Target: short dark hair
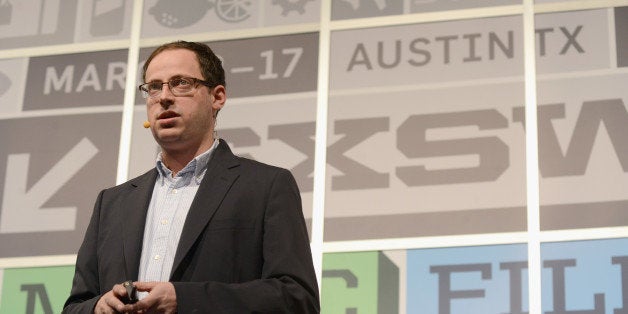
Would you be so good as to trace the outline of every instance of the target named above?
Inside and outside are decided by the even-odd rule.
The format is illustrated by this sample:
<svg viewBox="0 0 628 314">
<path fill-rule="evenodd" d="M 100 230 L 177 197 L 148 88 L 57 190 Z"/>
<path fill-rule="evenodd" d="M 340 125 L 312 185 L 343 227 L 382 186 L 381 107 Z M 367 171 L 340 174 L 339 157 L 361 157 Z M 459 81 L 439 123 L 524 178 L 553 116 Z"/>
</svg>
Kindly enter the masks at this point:
<svg viewBox="0 0 628 314">
<path fill-rule="evenodd" d="M 146 71 L 152 59 L 163 51 L 177 49 L 186 49 L 194 52 L 197 57 L 204 80 L 210 82 L 212 86 L 222 85 L 226 87 L 225 74 L 224 70 L 222 66 L 222 62 L 216 55 L 208 45 L 196 42 L 180 41 L 169 42 L 156 48 L 147 59 L 143 67 L 142 80 L 145 81 Z"/>
</svg>

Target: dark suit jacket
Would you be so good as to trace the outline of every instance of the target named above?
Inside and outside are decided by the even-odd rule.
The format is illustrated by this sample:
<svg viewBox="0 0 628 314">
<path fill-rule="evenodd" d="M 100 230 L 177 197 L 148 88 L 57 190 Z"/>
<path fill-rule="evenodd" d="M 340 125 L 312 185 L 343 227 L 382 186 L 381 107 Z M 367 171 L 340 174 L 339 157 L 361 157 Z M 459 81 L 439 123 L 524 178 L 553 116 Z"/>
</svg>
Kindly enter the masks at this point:
<svg viewBox="0 0 628 314">
<path fill-rule="evenodd" d="M 302 212 L 300 195 L 294 177 L 286 170 L 235 156 L 222 139 L 208 164 L 207 171 L 188 213 L 175 257 L 170 280 L 175 287 L 179 313 L 309 313 L 319 312 L 318 289 L 312 263 L 308 237 Z M 83 242 L 79 250 L 71 294 L 66 302 L 64 313 L 91 313 L 100 296 L 126 280 L 137 280 L 146 215 L 157 174 L 154 169 L 123 184 L 100 192 Z"/>
</svg>

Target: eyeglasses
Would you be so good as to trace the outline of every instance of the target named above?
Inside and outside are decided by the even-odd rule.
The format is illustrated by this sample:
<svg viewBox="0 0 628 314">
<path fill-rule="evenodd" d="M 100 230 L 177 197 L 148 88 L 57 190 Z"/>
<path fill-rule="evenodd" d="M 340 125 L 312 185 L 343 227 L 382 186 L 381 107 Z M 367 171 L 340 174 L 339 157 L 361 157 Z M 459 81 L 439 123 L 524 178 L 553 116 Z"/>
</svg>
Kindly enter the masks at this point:
<svg viewBox="0 0 628 314">
<path fill-rule="evenodd" d="M 210 82 L 194 78 L 186 77 L 179 77 L 166 82 L 160 82 L 158 81 L 145 83 L 138 86 L 141 93 L 144 98 L 156 98 L 161 94 L 164 84 L 167 84 L 171 93 L 175 96 L 187 96 L 192 94 L 198 84 L 201 84 L 211 88 L 213 87 Z"/>
</svg>

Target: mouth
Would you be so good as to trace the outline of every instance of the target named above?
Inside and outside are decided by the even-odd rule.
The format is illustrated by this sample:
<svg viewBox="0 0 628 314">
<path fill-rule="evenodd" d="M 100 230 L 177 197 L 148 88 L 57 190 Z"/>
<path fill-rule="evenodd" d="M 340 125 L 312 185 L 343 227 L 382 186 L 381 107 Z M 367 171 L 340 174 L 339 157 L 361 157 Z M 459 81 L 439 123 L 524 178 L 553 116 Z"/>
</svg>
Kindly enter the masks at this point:
<svg viewBox="0 0 628 314">
<path fill-rule="evenodd" d="M 173 126 L 176 120 L 179 116 L 176 112 L 169 110 L 161 113 L 157 118 L 158 123 L 163 127 L 168 127 Z"/>
</svg>

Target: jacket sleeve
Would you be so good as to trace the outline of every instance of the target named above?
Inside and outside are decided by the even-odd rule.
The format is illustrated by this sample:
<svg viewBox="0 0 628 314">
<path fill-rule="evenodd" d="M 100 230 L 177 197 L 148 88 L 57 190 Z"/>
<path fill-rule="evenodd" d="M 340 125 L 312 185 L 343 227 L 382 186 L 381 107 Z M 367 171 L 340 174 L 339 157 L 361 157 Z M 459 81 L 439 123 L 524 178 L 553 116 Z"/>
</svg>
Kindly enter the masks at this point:
<svg viewBox="0 0 628 314">
<path fill-rule="evenodd" d="M 96 246 L 98 234 L 98 227 L 100 207 L 104 191 L 101 191 L 98 197 L 82 244 L 78 252 L 74 278 L 70 295 L 65 304 L 62 313 L 93 313 L 96 304 L 100 296 L 97 260 Z"/>
<path fill-rule="evenodd" d="M 299 191 L 296 183 L 289 171 L 282 169 L 277 172 L 269 190 L 263 221 L 263 265 L 260 279 L 241 283 L 201 282 L 173 282 L 176 292 L 179 313 L 320 313 L 318 288 L 313 265 L 307 230 L 303 216 Z"/>
</svg>

